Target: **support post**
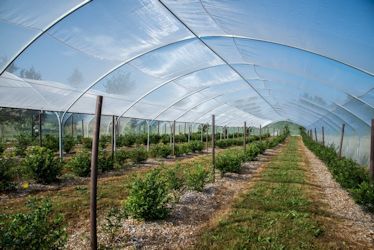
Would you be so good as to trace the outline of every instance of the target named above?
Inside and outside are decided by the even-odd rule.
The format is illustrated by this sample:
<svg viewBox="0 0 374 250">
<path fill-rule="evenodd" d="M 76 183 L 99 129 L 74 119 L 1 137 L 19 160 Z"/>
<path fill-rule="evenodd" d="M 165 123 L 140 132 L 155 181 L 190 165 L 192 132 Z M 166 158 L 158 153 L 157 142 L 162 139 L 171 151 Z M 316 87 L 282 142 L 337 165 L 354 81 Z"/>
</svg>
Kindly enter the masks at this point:
<svg viewBox="0 0 374 250">
<path fill-rule="evenodd" d="M 342 150 L 344 135 L 345 124 L 342 124 L 341 137 L 340 141 L 339 154 L 339 158 L 343 157 L 342 156 Z"/>
<path fill-rule="evenodd" d="M 31 114 L 31 136 L 34 140 L 34 117 L 32 111 Z"/>
<path fill-rule="evenodd" d="M 215 158 L 215 116 L 213 113 L 212 118 L 212 165 L 213 169 L 212 170 L 213 178 L 213 182 L 215 182 L 215 165 L 216 167 Z"/>
<path fill-rule="evenodd" d="M 260 124 L 260 132 L 259 130 L 260 136 L 260 142 L 262 142 L 262 126 Z"/>
<path fill-rule="evenodd" d="M 151 123 L 147 122 L 147 152 L 149 152 L 150 146 L 150 124 Z"/>
<path fill-rule="evenodd" d="M 71 136 L 74 137 L 74 126 L 73 113 L 71 116 Z"/>
<path fill-rule="evenodd" d="M 322 126 L 322 141 L 323 147 L 325 145 L 325 141 L 324 130 L 324 126 Z"/>
<path fill-rule="evenodd" d="M 39 146 L 42 147 L 42 116 L 43 112 L 42 109 L 39 113 Z"/>
<path fill-rule="evenodd" d="M 200 132 L 201 136 L 201 142 L 203 142 L 203 125 L 201 125 L 201 134 Z"/>
<path fill-rule="evenodd" d="M 173 124 L 173 145 L 172 150 L 174 157 L 176 156 L 175 147 L 175 141 L 176 127 L 176 122 L 174 119 Z"/>
<path fill-rule="evenodd" d="M 317 131 L 315 127 L 314 129 L 315 141 L 318 142 L 317 133 Z"/>
<path fill-rule="evenodd" d="M 208 153 L 208 133 L 209 127 L 207 123 L 206 136 L 206 150 Z"/>
<path fill-rule="evenodd" d="M 374 181 L 374 119 L 372 119 L 371 122 L 371 139 L 370 156 L 370 162 L 369 171 L 369 175 L 372 181 Z"/>
<path fill-rule="evenodd" d="M 102 104 L 103 96 L 97 96 L 96 101 L 95 122 L 93 138 L 92 146 L 91 165 L 90 198 L 90 223 L 91 249 L 96 250 L 97 248 L 97 217 L 96 213 L 97 205 L 97 171 L 98 155 L 98 151 L 100 131 L 100 126 L 101 116 Z"/>
<path fill-rule="evenodd" d="M 114 162 L 115 145 L 116 144 L 115 139 L 116 133 L 115 135 L 115 130 L 116 120 L 114 114 L 112 117 L 112 123 L 111 140 L 111 152 L 112 162 Z"/>
<path fill-rule="evenodd" d="M 157 121 L 157 127 L 158 135 L 160 135 L 160 121 Z"/>
<path fill-rule="evenodd" d="M 244 122 L 243 137 L 243 146 L 245 152 L 246 150 L 246 122 Z"/>
<path fill-rule="evenodd" d="M 191 126 L 189 123 L 188 130 L 188 142 L 190 142 L 191 132 Z"/>
<path fill-rule="evenodd" d="M 82 118 L 81 122 L 82 136 L 83 138 L 84 136 L 84 122 Z"/>
</svg>

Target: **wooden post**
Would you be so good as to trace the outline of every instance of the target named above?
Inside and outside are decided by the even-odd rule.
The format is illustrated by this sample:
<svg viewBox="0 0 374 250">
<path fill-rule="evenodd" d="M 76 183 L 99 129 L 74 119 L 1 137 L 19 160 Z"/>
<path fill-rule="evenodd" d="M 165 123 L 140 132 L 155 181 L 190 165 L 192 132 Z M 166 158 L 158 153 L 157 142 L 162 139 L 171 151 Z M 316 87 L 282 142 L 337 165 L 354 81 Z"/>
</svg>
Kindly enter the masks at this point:
<svg viewBox="0 0 374 250">
<path fill-rule="evenodd" d="M 213 113 L 212 118 L 212 163 L 213 171 L 212 169 L 213 178 L 213 182 L 215 182 L 215 116 Z"/>
<path fill-rule="evenodd" d="M 208 153 L 208 133 L 209 127 L 207 124 L 206 135 L 206 150 Z"/>
<path fill-rule="evenodd" d="M 81 122 L 82 136 L 83 138 L 84 136 L 84 122 L 82 118 Z"/>
<path fill-rule="evenodd" d="M 371 122 L 371 140 L 370 155 L 370 159 L 369 174 L 371 178 L 372 181 L 374 181 L 374 119 L 372 119 Z"/>
<path fill-rule="evenodd" d="M 91 249 L 96 250 L 97 248 L 97 216 L 96 212 L 97 206 L 97 173 L 98 151 L 100 131 L 101 113 L 103 96 L 97 96 L 96 101 L 95 122 L 93 138 L 92 146 L 91 165 L 90 198 L 90 223 Z"/>
<path fill-rule="evenodd" d="M 115 145 L 115 135 L 116 137 L 115 132 L 115 117 L 113 114 L 112 119 L 112 124 L 111 139 L 111 143 L 112 145 L 111 150 L 112 162 L 114 162 Z"/>
<path fill-rule="evenodd" d="M 173 124 L 173 136 L 172 134 L 173 140 L 173 146 L 172 148 L 173 156 L 176 156 L 175 147 L 175 140 L 176 126 L 176 122 L 174 119 Z"/>
<path fill-rule="evenodd" d="M 201 134 L 200 132 L 201 138 L 201 142 L 203 142 L 203 125 L 201 125 Z"/>
<path fill-rule="evenodd" d="M 262 126 L 260 124 L 260 132 L 259 130 L 260 136 L 260 142 L 262 142 Z"/>
<path fill-rule="evenodd" d="M 43 111 L 40 111 L 39 116 L 39 146 L 42 147 L 42 117 Z"/>
<path fill-rule="evenodd" d="M 157 121 L 157 127 L 158 135 L 160 135 L 160 121 Z"/>
<path fill-rule="evenodd" d="M 340 159 L 342 156 L 342 150 L 343 142 L 344 134 L 345 124 L 342 124 L 341 137 L 340 141 L 339 154 Z"/>
<path fill-rule="evenodd" d="M 34 138 L 34 117 L 32 113 L 31 114 L 31 137 Z"/>
<path fill-rule="evenodd" d="M 314 132 L 315 137 L 315 141 L 318 142 L 317 133 L 316 127 L 314 130 L 315 134 Z"/>
<path fill-rule="evenodd" d="M 324 126 L 322 126 L 322 141 L 323 147 L 325 145 L 325 141 L 324 132 Z"/>
<path fill-rule="evenodd" d="M 246 122 L 244 122 L 243 138 L 243 143 L 244 151 L 246 151 Z"/>
<path fill-rule="evenodd" d="M 71 136 L 74 137 L 74 126 L 73 113 L 71 116 Z"/>
</svg>

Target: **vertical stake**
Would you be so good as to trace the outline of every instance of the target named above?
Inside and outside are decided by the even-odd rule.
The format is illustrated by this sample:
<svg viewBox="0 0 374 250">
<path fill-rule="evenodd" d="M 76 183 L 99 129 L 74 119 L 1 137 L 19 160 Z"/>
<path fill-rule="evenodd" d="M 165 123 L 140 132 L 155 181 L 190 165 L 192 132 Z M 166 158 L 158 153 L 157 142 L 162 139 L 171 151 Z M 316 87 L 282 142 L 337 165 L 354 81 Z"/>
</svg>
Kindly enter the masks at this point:
<svg viewBox="0 0 374 250">
<path fill-rule="evenodd" d="M 244 151 L 246 151 L 246 122 L 244 122 L 243 138 L 243 143 Z"/>
<path fill-rule="evenodd" d="M 160 121 L 157 121 L 157 127 L 158 135 L 160 135 Z"/>
<path fill-rule="evenodd" d="M 260 142 L 262 142 L 262 126 L 260 124 Z"/>
<path fill-rule="evenodd" d="M 341 135 L 340 143 L 339 152 L 339 158 L 343 157 L 342 156 L 342 149 L 343 143 L 344 133 L 345 125 L 343 122 L 342 126 Z"/>
<path fill-rule="evenodd" d="M 81 123 L 82 137 L 84 137 L 84 122 L 82 118 Z"/>
<path fill-rule="evenodd" d="M 114 160 L 115 144 L 115 117 L 113 114 L 112 119 L 112 124 L 111 139 L 111 145 L 112 143 L 111 151 L 112 161 L 114 164 Z"/>
<path fill-rule="evenodd" d="M 71 136 L 74 137 L 74 125 L 73 114 L 72 112 L 71 119 Z"/>
<path fill-rule="evenodd" d="M 324 130 L 324 126 L 322 126 L 322 141 L 323 147 L 325 145 L 325 141 Z"/>
<path fill-rule="evenodd" d="M 176 122 L 174 119 L 173 124 L 173 145 L 172 150 L 173 148 L 172 152 L 173 150 L 173 155 L 176 156 L 175 147 L 175 136 L 176 130 L 175 132 L 176 128 Z"/>
<path fill-rule="evenodd" d="M 369 174 L 371 178 L 372 181 L 374 181 L 374 119 L 372 119 L 371 122 L 371 140 L 370 155 L 370 159 Z"/>
<path fill-rule="evenodd" d="M 206 136 L 206 150 L 208 153 L 208 133 L 209 127 L 207 123 Z"/>
<path fill-rule="evenodd" d="M 97 223 L 96 219 L 97 199 L 97 173 L 98 151 L 100 131 L 101 113 L 103 96 L 97 96 L 96 100 L 95 123 L 93 138 L 92 146 L 91 165 L 90 198 L 90 223 L 91 249 L 96 250 L 97 248 Z"/>
<path fill-rule="evenodd" d="M 213 173 L 213 182 L 215 182 L 215 164 L 216 166 L 215 159 L 215 116 L 213 113 L 212 118 L 212 157 Z"/>
<path fill-rule="evenodd" d="M 42 109 L 39 113 L 39 146 L 42 147 L 42 116 L 43 112 Z"/>
<path fill-rule="evenodd" d="M 315 137 L 315 141 L 318 142 L 317 133 L 317 131 L 315 127 L 314 130 L 315 134 L 314 132 Z"/>
</svg>

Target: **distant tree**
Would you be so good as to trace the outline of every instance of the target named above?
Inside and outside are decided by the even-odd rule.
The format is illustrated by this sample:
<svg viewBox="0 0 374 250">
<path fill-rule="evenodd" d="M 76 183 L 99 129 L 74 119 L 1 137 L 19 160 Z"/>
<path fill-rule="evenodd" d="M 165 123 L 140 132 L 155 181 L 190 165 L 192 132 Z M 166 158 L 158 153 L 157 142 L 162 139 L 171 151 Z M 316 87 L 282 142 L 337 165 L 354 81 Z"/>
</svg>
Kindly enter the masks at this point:
<svg viewBox="0 0 374 250">
<path fill-rule="evenodd" d="M 20 73 L 20 77 L 23 78 L 36 80 L 40 80 L 42 79 L 41 74 L 41 73 L 35 70 L 33 66 L 29 69 L 21 69 Z"/>
<path fill-rule="evenodd" d="M 6 69 L 7 72 L 12 73 L 16 72 L 16 71 L 20 68 L 16 66 L 14 62 L 12 62 Z M 0 60 L 0 65 L 5 65 L 9 63 L 9 59 L 6 57 L 1 57 Z"/>
<path fill-rule="evenodd" d="M 129 73 L 124 73 L 120 74 L 117 74 L 108 79 L 105 85 L 105 89 L 107 93 L 116 94 L 127 94 L 131 91 L 134 86 L 134 81 L 131 81 L 131 74 Z"/>
<path fill-rule="evenodd" d="M 82 84 L 84 80 L 83 74 L 78 70 L 80 69 L 75 68 L 72 73 L 68 78 L 68 81 L 71 85 L 78 86 Z"/>
</svg>

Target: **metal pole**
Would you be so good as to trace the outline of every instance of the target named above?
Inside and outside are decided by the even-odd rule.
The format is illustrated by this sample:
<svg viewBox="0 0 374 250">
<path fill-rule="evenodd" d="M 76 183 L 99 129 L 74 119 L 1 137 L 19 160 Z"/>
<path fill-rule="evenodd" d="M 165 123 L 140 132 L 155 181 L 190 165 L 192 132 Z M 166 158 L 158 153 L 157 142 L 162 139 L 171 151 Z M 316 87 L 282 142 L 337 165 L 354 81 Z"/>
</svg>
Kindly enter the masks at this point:
<svg viewBox="0 0 374 250">
<path fill-rule="evenodd" d="M 149 151 L 150 145 L 150 125 L 148 121 L 147 123 L 147 151 Z"/>
<path fill-rule="evenodd" d="M 39 116 L 39 144 L 41 148 L 42 146 L 42 112 L 44 111 L 40 111 Z"/>
<path fill-rule="evenodd" d="M 262 142 L 262 128 L 260 124 L 260 132 L 259 130 L 260 136 L 260 142 Z"/>
<path fill-rule="evenodd" d="M 209 128 L 207 123 L 206 137 L 206 150 L 208 153 L 208 132 Z"/>
<path fill-rule="evenodd" d="M 213 182 L 215 182 L 215 116 L 213 113 L 212 118 L 212 161 L 213 171 L 212 169 L 213 173 Z"/>
<path fill-rule="evenodd" d="M 74 125 L 73 115 L 72 113 L 71 118 L 71 134 L 73 138 L 74 136 L 74 126 L 73 123 Z"/>
<path fill-rule="evenodd" d="M 322 126 L 322 141 L 323 147 L 325 145 L 325 141 L 324 130 L 324 126 Z"/>
<path fill-rule="evenodd" d="M 243 143 L 244 151 L 246 151 L 246 122 L 244 122 L 243 138 Z"/>
<path fill-rule="evenodd" d="M 343 157 L 342 156 L 342 150 L 343 142 L 344 134 L 345 124 L 342 124 L 341 137 L 340 141 L 339 154 L 339 158 Z"/>
<path fill-rule="evenodd" d="M 370 156 L 369 174 L 369 175 L 372 181 L 374 181 L 374 119 L 372 119 L 371 122 L 371 139 Z"/>
<path fill-rule="evenodd" d="M 201 142 L 203 142 L 203 125 L 201 123 L 201 134 L 200 132 L 201 136 Z"/>
<path fill-rule="evenodd" d="M 315 141 L 318 142 L 317 133 L 316 127 L 315 129 L 315 134 L 314 132 L 315 136 Z"/>
<path fill-rule="evenodd" d="M 175 132 L 176 128 L 176 122 L 174 119 L 173 124 L 173 144 L 172 151 L 174 156 L 176 156 L 175 153 L 176 153 L 175 150 L 175 136 L 176 130 Z"/>
<path fill-rule="evenodd" d="M 188 142 L 190 142 L 191 132 L 191 125 L 189 125 L 188 128 Z"/>
<path fill-rule="evenodd" d="M 82 136 L 83 138 L 84 136 L 84 122 L 82 118 L 81 122 Z"/>
<path fill-rule="evenodd" d="M 33 140 L 34 138 L 34 117 L 32 112 L 31 114 L 31 136 Z"/>
<path fill-rule="evenodd" d="M 113 114 L 112 119 L 112 125 L 111 138 L 112 136 L 111 140 L 112 138 L 111 143 L 112 144 L 111 151 L 112 161 L 114 161 L 115 145 L 116 144 L 115 139 L 115 123 L 116 125 L 115 121 L 115 117 Z"/>
<path fill-rule="evenodd" d="M 97 96 L 96 101 L 95 122 L 93 138 L 92 146 L 91 165 L 91 180 L 90 185 L 91 183 L 90 192 L 90 227 L 91 245 L 91 249 L 96 250 L 97 248 L 97 223 L 96 219 L 97 199 L 97 171 L 98 155 L 98 151 L 100 131 L 100 126 L 101 116 L 102 104 L 103 96 Z"/>
<path fill-rule="evenodd" d="M 160 121 L 157 121 L 157 127 L 158 135 L 160 135 Z"/>
</svg>

